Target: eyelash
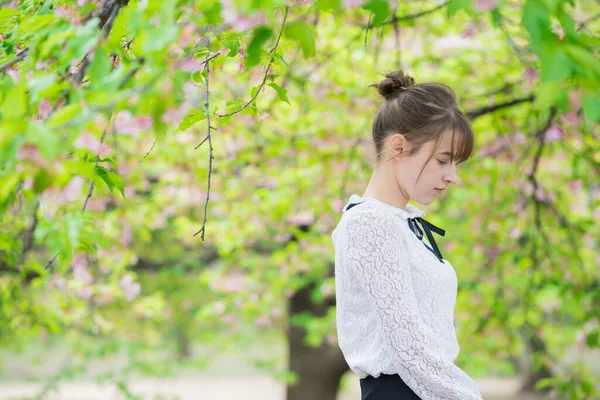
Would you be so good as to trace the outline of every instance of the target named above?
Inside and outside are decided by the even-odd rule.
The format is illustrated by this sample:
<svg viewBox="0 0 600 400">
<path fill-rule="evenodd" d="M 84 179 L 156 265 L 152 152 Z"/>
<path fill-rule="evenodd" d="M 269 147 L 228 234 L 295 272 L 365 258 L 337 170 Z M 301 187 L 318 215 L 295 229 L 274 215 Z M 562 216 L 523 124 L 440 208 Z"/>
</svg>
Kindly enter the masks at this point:
<svg viewBox="0 0 600 400">
<path fill-rule="evenodd" d="M 443 165 L 447 164 L 447 162 L 443 162 L 439 160 L 438 159 L 438 163 L 442 165 Z"/>
</svg>

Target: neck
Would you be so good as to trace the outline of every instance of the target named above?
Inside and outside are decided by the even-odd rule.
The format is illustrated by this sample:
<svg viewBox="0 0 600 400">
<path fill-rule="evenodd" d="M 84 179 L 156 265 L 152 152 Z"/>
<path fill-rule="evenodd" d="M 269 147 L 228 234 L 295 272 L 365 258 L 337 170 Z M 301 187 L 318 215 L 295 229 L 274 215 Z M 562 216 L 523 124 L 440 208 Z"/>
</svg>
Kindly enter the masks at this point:
<svg viewBox="0 0 600 400">
<path fill-rule="evenodd" d="M 408 196 L 404 195 L 396 181 L 394 175 L 394 170 L 391 168 L 376 167 L 374 171 L 364 194 L 363 197 L 367 197 L 374 198 L 380 201 L 398 208 L 405 209 L 409 200 Z"/>
</svg>

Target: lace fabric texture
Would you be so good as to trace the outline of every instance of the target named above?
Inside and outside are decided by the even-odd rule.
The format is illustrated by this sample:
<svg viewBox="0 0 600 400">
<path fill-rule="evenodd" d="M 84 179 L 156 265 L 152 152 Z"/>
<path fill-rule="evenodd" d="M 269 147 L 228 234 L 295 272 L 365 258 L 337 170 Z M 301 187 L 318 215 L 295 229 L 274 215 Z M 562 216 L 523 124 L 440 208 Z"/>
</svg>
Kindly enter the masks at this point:
<svg viewBox="0 0 600 400">
<path fill-rule="evenodd" d="M 454 363 L 459 351 L 453 322 L 457 288 L 457 278 L 453 268 L 445 259 L 442 264 L 408 228 L 407 219 L 425 214 L 411 204 L 404 210 L 372 199 L 352 195 L 349 202 L 366 201 L 346 212 L 331 236 L 335 248 L 336 318 L 339 345 L 349 366 L 360 378 L 398 373 L 410 388 L 423 400 L 478 400 L 482 398 L 475 382 Z"/>
</svg>

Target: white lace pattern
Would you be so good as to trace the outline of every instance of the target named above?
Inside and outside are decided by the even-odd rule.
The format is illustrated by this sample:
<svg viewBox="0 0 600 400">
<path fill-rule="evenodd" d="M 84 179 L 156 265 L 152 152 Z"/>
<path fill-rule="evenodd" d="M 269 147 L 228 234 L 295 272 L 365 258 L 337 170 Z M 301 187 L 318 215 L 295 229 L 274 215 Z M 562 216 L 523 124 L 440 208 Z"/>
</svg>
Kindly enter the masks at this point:
<svg viewBox="0 0 600 400">
<path fill-rule="evenodd" d="M 457 290 L 457 277 L 453 268 L 446 259 L 443 263 L 430 252 L 409 228 L 407 219 L 425 216 L 424 212 L 410 204 L 401 209 L 372 198 L 352 195 L 344 208 L 353 203 L 365 202 L 346 211 L 331 235 L 335 250 L 336 320 L 339 345 L 350 368 L 361 378 L 383 374 L 399 374 L 406 384 L 423 400 L 482 400 L 477 384 L 454 363 L 459 351 L 454 325 L 454 312 Z"/>
</svg>

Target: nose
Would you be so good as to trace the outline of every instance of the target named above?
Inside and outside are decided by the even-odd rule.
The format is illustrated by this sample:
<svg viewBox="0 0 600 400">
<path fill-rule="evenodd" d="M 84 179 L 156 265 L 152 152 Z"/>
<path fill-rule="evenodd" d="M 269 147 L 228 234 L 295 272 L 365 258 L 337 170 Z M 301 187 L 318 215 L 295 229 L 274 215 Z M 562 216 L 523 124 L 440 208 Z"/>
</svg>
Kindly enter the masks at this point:
<svg viewBox="0 0 600 400">
<path fill-rule="evenodd" d="M 448 184 L 456 184 L 458 179 L 457 178 L 457 171 L 455 166 L 454 165 L 450 172 L 448 172 L 444 178 L 444 181 Z"/>
</svg>

